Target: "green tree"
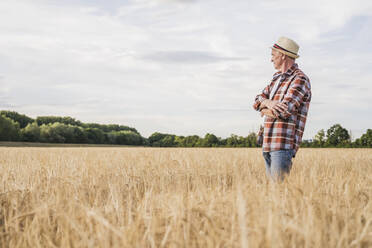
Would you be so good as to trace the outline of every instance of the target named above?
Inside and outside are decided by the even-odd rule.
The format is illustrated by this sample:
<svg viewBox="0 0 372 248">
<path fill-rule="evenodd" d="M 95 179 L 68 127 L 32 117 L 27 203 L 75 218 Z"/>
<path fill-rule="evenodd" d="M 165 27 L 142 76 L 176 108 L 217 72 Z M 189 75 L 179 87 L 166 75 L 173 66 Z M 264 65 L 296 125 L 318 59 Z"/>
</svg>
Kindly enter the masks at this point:
<svg viewBox="0 0 372 248">
<path fill-rule="evenodd" d="M 257 147 L 257 134 L 254 132 L 250 132 L 252 133 L 249 133 L 246 139 L 246 146 L 249 147 Z"/>
<path fill-rule="evenodd" d="M 239 137 L 237 135 L 233 134 L 231 134 L 231 136 L 227 138 L 226 143 L 227 147 L 237 147 L 239 144 Z"/>
<path fill-rule="evenodd" d="M 200 137 L 197 135 L 193 135 L 185 137 L 185 146 L 188 147 L 194 147 L 198 146 L 201 142 L 202 141 Z"/>
<path fill-rule="evenodd" d="M 29 123 L 26 127 L 21 130 L 21 132 L 22 140 L 28 142 L 39 142 L 40 140 L 40 128 L 35 121 L 34 123 Z"/>
<path fill-rule="evenodd" d="M 329 146 L 335 146 L 333 147 L 340 146 L 346 146 L 350 144 L 350 136 L 347 130 L 344 128 L 339 124 L 336 124 L 332 126 L 327 130 L 327 137 L 326 144 Z"/>
<path fill-rule="evenodd" d="M 61 130 L 60 123 L 50 123 L 48 124 L 44 124 L 40 126 L 40 140 L 41 142 L 54 143 L 65 143 L 66 138 L 63 135 Z"/>
<path fill-rule="evenodd" d="M 33 123 L 34 121 L 35 120 L 23 114 L 20 114 L 14 111 L 0 111 L 0 115 L 6 116 L 14 121 L 19 123 L 20 128 L 24 128 L 29 124 Z"/>
<path fill-rule="evenodd" d="M 372 129 L 367 129 L 366 133 L 362 135 L 359 139 L 356 139 L 355 143 L 357 147 L 368 147 L 372 148 Z"/>
<path fill-rule="evenodd" d="M 175 143 L 175 135 L 168 135 L 162 139 L 160 143 L 160 146 L 163 147 L 174 147 L 178 144 Z"/>
<path fill-rule="evenodd" d="M 108 133 L 112 131 L 131 131 L 138 134 L 140 133 L 134 128 L 128 127 L 128 126 L 113 124 L 107 124 L 89 123 L 84 123 L 81 125 L 85 128 L 95 128 L 99 129 L 104 132 Z"/>
<path fill-rule="evenodd" d="M 204 148 L 205 147 L 217 147 L 219 144 L 219 139 L 213 134 L 207 133 L 204 138 L 202 143 L 203 143 Z"/>
<path fill-rule="evenodd" d="M 103 144 L 105 141 L 105 135 L 103 131 L 97 128 L 88 128 L 83 130 L 87 138 L 88 143 L 95 144 Z"/>
<path fill-rule="evenodd" d="M 19 123 L 14 121 L 6 116 L 0 115 L 0 140 L 3 141 L 18 141 L 20 137 L 20 130 Z"/>
<path fill-rule="evenodd" d="M 68 125 L 82 126 L 82 124 L 80 121 L 73 119 L 75 118 L 69 117 L 50 116 L 40 116 L 36 118 L 36 122 L 37 122 L 39 126 L 46 124 L 60 123 Z"/>
<path fill-rule="evenodd" d="M 167 136 L 167 134 L 163 134 L 158 132 L 156 132 L 152 134 L 148 139 L 150 146 L 157 146 L 157 147 L 161 146 L 161 140 Z"/>
<path fill-rule="evenodd" d="M 73 127 L 73 132 L 74 142 L 72 143 L 78 143 L 82 144 L 87 143 L 89 142 L 88 138 L 82 127 L 74 126 Z"/>
<path fill-rule="evenodd" d="M 325 133 L 324 129 L 322 129 L 315 135 L 314 140 L 314 146 L 321 147 L 323 147 L 325 143 L 326 139 L 325 141 Z"/>
<path fill-rule="evenodd" d="M 57 123 L 54 123 L 44 124 L 40 126 L 40 142 L 61 143 L 89 143 L 89 140 L 90 141 L 82 128 L 77 126 L 62 124 L 64 123 L 55 122 Z M 36 127 L 32 128 L 36 129 Z"/>
<path fill-rule="evenodd" d="M 150 146 L 159 147 L 173 147 L 177 146 L 177 144 L 175 140 L 176 135 L 166 134 L 155 132 L 148 138 L 148 143 L 149 141 Z"/>
<path fill-rule="evenodd" d="M 109 133 L 108 136 L 109 143 L 113 144 L 130 145 L 143 145 L 144 141 L 144 138 L 138 134 L 134 132 L 130 131 L 113 131 Z"/>
<path fill-rule="evenodd" d="M 176 136 L 174 141 L 176 145 L 176 146 L 181 147 L 186 147 L 186 141 L 184 136 Z"/>
</svg>

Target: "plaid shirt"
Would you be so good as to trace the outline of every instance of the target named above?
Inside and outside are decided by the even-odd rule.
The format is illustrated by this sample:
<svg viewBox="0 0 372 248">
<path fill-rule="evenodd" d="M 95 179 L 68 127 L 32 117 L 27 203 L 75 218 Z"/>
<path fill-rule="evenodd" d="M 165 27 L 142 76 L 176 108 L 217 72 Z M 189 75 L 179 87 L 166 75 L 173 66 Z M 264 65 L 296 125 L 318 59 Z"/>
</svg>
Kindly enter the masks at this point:
<svg viewBox="0 0 372 248">
<path fill-rule="evenodd" d="M 256 96 L 253 108 L 258 111 L 261 111 L 260 104 L 266 99 L 278 101 L 286 104 L 287 108 L 286 111 L 280 112 L 273 118 L 265 116 L 263 138 L 263 151 L 267 152 L 286 149 L 293 149 L 297 152 L 302 139 L 311 98 L 311 86 L 308 77 L 299 69 L 297 64 L 293 64 L 293 66 L 281 75 L 280 72 L 275 73 L 270 84 L 263 89 L 262 93 Z M 271 93 L 277 80 L 280 80 L 280 83 L 275 94 L 273 95 L 273 99 L 269 99 Z"/>
</svg>

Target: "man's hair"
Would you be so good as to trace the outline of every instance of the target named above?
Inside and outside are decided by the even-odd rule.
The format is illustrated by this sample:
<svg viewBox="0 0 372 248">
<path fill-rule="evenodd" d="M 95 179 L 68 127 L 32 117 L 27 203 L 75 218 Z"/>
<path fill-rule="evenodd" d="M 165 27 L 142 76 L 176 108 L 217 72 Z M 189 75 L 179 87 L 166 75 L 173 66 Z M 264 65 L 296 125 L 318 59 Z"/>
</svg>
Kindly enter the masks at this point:
<svg viewBox="0 0 372 248">
<path fill-rule="evenodd" d="M 295 58 L 294 58 L 282 53 L 282 56 L 283 54 L 286 58 L 287 60 L 287 58 L 291 60 L 295 61 Z"/>
</svg>

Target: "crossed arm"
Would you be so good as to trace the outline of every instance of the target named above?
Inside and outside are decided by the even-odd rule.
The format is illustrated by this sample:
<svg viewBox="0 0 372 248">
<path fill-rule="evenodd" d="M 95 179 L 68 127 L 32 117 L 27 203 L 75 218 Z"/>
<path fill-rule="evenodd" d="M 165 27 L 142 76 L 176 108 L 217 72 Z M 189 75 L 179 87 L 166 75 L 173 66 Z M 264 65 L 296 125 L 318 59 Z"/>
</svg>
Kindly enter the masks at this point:
<svg viewBox="0 0 372 248">
<path fill-rule="evenodd" d="M 261 112 L 261 116 L 266 116 L 274 118 L 287 119 L 298 111 L 298 109 L 303 100 L 304 97 L 310 90 L 308 82 L 304 77 L 299 77 L 290 85 L 288 90 L 286 94 L 281 102 L 277 101 L 269 100 L 270 90 L 270 84 L 263 90 L 261 94 L 257 95 L 253 107 L 256 110 Z"/>
<path fill-rule="evenodd" d="M 277 101 L 275 101 L 266 99 L 261 103 L 260 108 L 261 117 L 262 116 L 267 116 L 273 118 L 277 118 L 278 114 L 279 116 L 280 111 L 285 111 L 283 110 L 287 107 L 284 104 Z"/>
</svg>

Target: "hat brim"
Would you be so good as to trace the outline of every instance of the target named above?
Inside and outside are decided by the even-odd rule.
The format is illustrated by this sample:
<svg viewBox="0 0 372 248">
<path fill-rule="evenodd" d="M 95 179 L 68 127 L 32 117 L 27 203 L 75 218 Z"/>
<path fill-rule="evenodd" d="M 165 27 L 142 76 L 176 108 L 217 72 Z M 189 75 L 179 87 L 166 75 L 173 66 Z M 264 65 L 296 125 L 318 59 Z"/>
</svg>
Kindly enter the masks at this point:
<svg viewBox="0 0 372 248">
<path fill-rule="evenodd" d="M 300 57 L 299 55 L 295 55 L 289 52 L 273 47 L 269 47 L 272 49 L 280 52 L 281 53 L 286 55 L 292 58 L 296 59 Z"/>
</svg>

